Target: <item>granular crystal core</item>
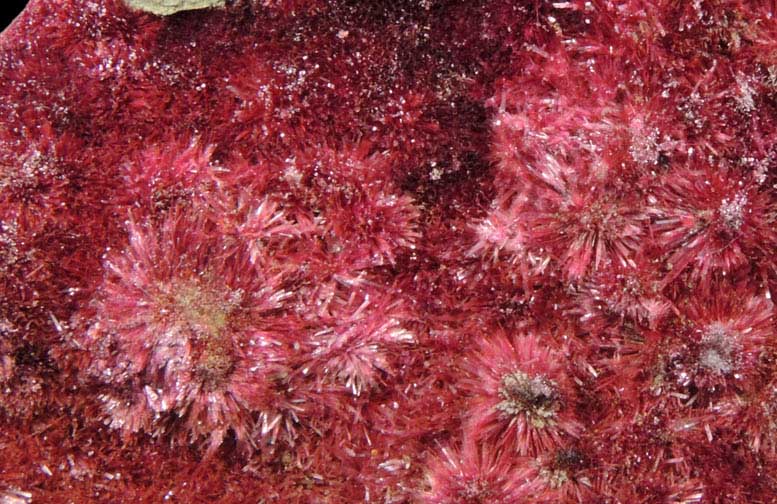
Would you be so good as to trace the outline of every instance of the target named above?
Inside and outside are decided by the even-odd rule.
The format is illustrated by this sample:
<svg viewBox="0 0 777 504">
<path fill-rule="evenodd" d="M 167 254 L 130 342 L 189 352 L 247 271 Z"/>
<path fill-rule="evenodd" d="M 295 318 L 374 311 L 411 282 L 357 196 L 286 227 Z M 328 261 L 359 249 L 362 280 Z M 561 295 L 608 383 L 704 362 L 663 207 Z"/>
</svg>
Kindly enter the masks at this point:
<svg viewBox="0 0 777 504">
<path fill-rule="evenodd" d="M 495 408 L 509 415 L 525 414 L 534 427 L 540 428 L 553 423 L 555 412 L 559 406 L 559 400 L 557 388 L 553 382 L 542 376 L 530 376 L 520 371 L 516 371 L 504 376 L 499 391 L 499 396 L 503 399 Z"/>
<path fill-rule="evenodd" d="M 124 0 L 129 7 L 161 16 L 167 16 L 182 11 L 202 9 L 216 7 L 223 7 L 225 4 L 225 0 Z"/>
</svg>

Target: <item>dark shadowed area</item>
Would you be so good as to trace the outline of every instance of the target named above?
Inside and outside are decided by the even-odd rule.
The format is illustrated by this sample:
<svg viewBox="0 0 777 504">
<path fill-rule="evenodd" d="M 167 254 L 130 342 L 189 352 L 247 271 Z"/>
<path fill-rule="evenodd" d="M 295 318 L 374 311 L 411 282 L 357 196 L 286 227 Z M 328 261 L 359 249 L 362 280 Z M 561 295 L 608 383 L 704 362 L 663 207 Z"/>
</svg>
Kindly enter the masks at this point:
<svg viewBox="0 0 777 504">
<path fill-rule="evenodd" d="M 17 1 L 12 1 L 4 2 L 2 8 L 0 11 L 0 31 L 6 28 L 24 8 L 27 2 L 22 0 Z"/>
</svg>

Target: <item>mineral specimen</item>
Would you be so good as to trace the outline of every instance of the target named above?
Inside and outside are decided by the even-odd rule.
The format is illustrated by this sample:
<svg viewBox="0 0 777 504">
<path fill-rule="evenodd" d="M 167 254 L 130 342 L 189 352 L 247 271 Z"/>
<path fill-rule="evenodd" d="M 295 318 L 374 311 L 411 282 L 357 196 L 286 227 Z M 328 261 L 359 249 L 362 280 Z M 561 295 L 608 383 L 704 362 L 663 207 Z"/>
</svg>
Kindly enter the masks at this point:
<svg viewBox="0 0 777 504">
<path fill-rule="evenodd" d="M 777 333 L 773 295 L 777 280 L 777 10 L 766 0 L 33 0 L 0 39 L 0 503 L 120 502 L 532 504 L 777 503 Z"/>
</svg>

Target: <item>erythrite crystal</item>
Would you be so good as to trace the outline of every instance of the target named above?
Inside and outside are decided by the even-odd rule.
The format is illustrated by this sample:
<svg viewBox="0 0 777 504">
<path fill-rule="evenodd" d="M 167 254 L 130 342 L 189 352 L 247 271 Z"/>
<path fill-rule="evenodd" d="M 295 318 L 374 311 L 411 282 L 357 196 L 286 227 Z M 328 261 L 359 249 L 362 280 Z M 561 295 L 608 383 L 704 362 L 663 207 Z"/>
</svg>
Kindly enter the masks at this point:
<svg viewBox="0 0 777 504">
<path fill-rule="evenodd" d="M 561 444 L 566 437 L 577 437 L 581 427 L 574 414 L 572 404 L 574 395 L 564 371 L 560 355 L 540 343 L 538 337 L 532 334 L 508 337 L 498 332 L 493 338 L 483 338 L 479 351 L 474 354 L 469 369 L 472 378 L 463 384 L 472 395 L 470 411 L 468 415 L 474 439 L 491 441 L 497 446 L 516 451 L 523 455 L 537 455 Z"/>
<path fill-rule="evenodd" d="M 528 498 L 532 487 L 525 486 L 523 481 L 526 471 L 519 469 L 509 457 L 499 457 L 484 448 L 480 449 L 469 440 L 465 440 L 467 444 L 460 450 L 443 448 L 440 455 L 429 463 L 430 469 L 428 480 L 429 490 L 421 495 L 421 502 L 432 504 L 445 504 L 454 502 L 458 504 L 483 504 L 487 503 L 504 504 L 521 501 Z"/>
<path fill-rule="evenodd" d="M 777 503 L 777 328 L 772 297 L 777 285 L 777 12 L 773 3 L 760 0 L 479 0 L 33 0 L 0 39 L 0 502 L 144 502 L 466 504 Z"/>
<path fill-rule="evenodd" d="M 206 437 L 213 451 L 230 429 L 241 444 L 253 444 L 251 413 L 263 411 L 268 405 L 257 398 L 277 366 L 282 365 L 280 344 L 269 329 L 289 294 L 279 287 L 280 277 L 255 270 L 249 261 L 245 250 L 231 254 L 220 239 L 212 235 L 206 224 L 185 215 L 174 214 L 167 218 L 160 229 L 142 229 L 130 222 L 130 249 L 106 261 L 107 278 L 95 301 L 96 314 L 80 345 L 94 354 L 94 371 L 99 381 L 115 387 L 102 395 L 112 425 L 130 432 L 141 430 L 157 434 L 163 433 L 170 428 L 184 430 L 194 442 Z"/>
</svg>

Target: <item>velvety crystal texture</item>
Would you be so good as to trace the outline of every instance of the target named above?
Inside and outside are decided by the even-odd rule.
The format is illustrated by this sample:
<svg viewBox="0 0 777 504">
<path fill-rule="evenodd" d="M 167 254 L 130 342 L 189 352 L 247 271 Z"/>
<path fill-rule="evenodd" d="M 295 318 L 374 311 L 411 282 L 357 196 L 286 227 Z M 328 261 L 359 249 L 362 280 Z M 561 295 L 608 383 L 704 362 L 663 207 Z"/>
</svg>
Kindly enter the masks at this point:
<svg viewBox="0 0 777 504">
<path fill-rule="evenodd" d="M 0 38 L 0 504 L 116 502 L 531 504 L 777 503 L 777 336 L 772 292 L 777 283 L 777 23 L 775 2 L 735 0 L 34 0 Z"/>
</svg>

